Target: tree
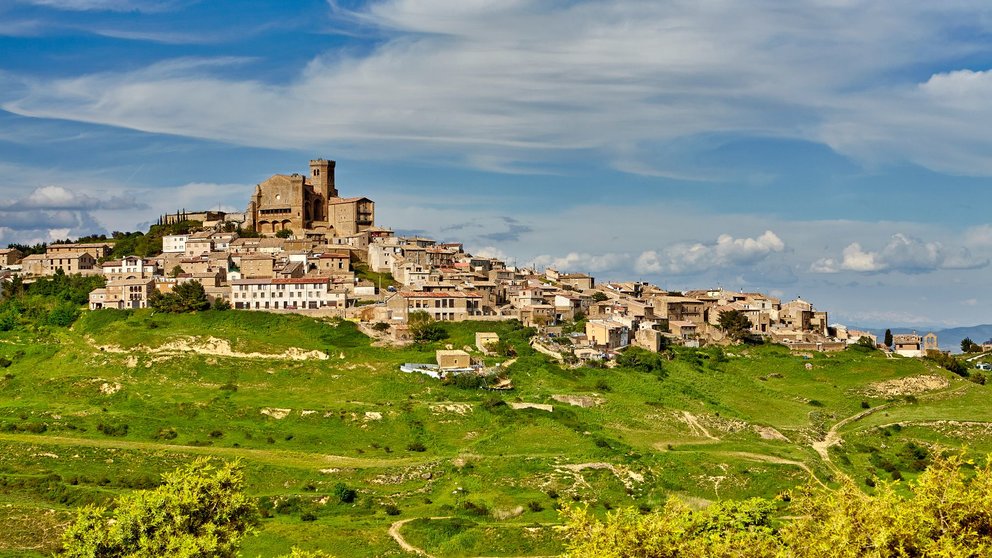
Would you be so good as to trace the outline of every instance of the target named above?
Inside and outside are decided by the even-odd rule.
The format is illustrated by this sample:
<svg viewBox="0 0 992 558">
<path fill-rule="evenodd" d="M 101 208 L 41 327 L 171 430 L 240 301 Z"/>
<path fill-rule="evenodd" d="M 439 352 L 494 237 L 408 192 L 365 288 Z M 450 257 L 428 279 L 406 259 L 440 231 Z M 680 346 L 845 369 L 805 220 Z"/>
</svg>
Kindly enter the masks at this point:
<svg viewBox="0 0 992 558">
<path fill-rule="evenodd" d="M 858 340 L 856 344 L 859 347 L 872 350 L 876 349 L 875 343 L 870 337 L 866 336 L 861 336 Z"/>
<path fill-rule="evenodd" d="M 51 325 L 62 327 L 67 327 L 72 325 L 79 317 L 81 313 L 79 308 L 71 302 L 64 301 L 57 304 L 49 313 L 47 321 Z"/>
<path fill-rule="evenodd" d="M 883 343 L 886 347 L 891 348 L 894 342 L 892 333 L 890 329 L 885 330 Z"/>
<path fill-rule="evenodd" d="M 420 343 L 439 341 L 448 337 L 447 330 L 433 319 L 427 312 L 421 311 L 409 312 L 408 319 L 408 325 L 414 341 Z"/>
<path fill-rule="evenodd" d="M 593 301 L 598 302 L 602 302 L 610 299 L 609 298 L 605 293 L 598 291 L 597 291 L 591 297 Z"/>
<path fill-rule="evenodd" d="M 182 266 L 177 264 L 171 269 L 170 273 L 170 277 L 175 278 L 184 273 L 184 268 L 183 270 Z"/>
<path fill-rule="evenodd" d="M 738 310 L 731 310 L 721 312 L 718 319 L 718 327 L 722 330 L 734 341 L 739 341 L 745 338 L 749 335 L 752 325 L 750 319 L 742 312 Z"/>
<path fill-rule="evenodd" d="M 285 239 L 289 238 L 293 236 L 293 231 L 289 229 L 283 229 L 276 232 L 275 235 L 278 238 Z"/>
<path fill-rule="evenodd" d="M 665 376 L 664 367 L 664 358 L 661 354 L 652 352 L 639 347 L 630 346 L 616 358 L 617 365 L 622 367 L 634 369 L 646 373 L 656 373 L 661 376 Z"/>
<path fill-rule="evenodd" d="M 158 311 L 172 313 L 183 313 L 206 310 L 210 308 L 210 303 L 206 296 L 204 288 L 199 281 L 187 281 L 176 285 L 171 293 L 161 293 L 157 290 L 152 292 L 149 297 L 149 305 Z"/>
<path fill-rule="evenodd" d="M 225 463 L 216 468 L 207 458 L 201 458 L 188 465 L 163 476 L 163 484 L 155 489 L 135 492 L 119 497 L 113 511 L 91 505 L 80 509 L 75 520 L 63 534 L 63 556 L 73 558 L 107 558 L 149 556 L 224 558 L 236 556 L 243 536 L 253 533 L 258 522 L 258 512 L 253 500 L 244 494 L 244 472 L 240 462 Z"/>
<path fill-rule="evenodd" d="M 980 352 L 982 351 L 982 347 L 973 341 L 969 337 L 965 337 L 961 342 L 961 351 L 967 353 Z"/>
</svg>

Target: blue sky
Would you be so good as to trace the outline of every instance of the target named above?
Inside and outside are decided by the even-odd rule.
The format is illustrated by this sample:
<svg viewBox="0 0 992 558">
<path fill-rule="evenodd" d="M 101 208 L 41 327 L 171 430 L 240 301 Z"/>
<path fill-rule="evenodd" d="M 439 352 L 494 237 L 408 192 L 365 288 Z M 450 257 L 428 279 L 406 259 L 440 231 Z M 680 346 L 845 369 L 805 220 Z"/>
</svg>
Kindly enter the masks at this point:
<svg viewBox="0 0 992 558">
<path fill-rule="evenodd" d="M 989 322 L 992 219 L 986 199 L 992 174 L 992 5 L 964 0 L 932 4 L 906 1 L 818 0 L 777 1 L 387 0 L 375 1 L 5 0 L 0 12 L 0 243 L 36 241 L 92 232 L 136 229 L 175 209 L 243 208 L 254 185 L 273 173 L 301 172 L 311 157 L 336 158 L 341 193 L 375 198 L 380 224 L 465 242 L 470 249 L 528 263 L 591 271 L 600 278 L 647 279 L 672 289 L 718 286 L 808 298 L 841 323 L 926 327 Z"/>
</svg>

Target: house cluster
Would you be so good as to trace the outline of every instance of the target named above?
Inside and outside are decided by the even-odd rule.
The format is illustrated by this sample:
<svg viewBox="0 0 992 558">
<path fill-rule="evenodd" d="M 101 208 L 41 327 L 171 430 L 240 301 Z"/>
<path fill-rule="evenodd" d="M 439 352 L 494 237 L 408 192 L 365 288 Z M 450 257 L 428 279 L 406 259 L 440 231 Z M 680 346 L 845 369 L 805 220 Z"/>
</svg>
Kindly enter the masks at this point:
<svg viewBox="0 0 992 558">
<path fill-rule="evenodd" d="M 29 279 L 58 273 L 104 275 L 107 285 L 90 293 L 90 308 L 144 308 L 153 292 L 168 292 L 185 281 L 199 281 L 210 300 L 225 299 L 234 309 L 285 312 L 329 313 L 389 325 L 390 334 L 400 341 L 410 336 L 408 324 L 413 313 L 421 312 L 438 321 L 517 319 L 540 330 L 539 348 L 563 358 L 607 358 L 630 345 L 656 351 L 671 343 L 694 345 L 725 342 L 726 334 L 719 324 L 721 314 L 735 310 L 748 318 L 751 334 L 804 351 L 837 351 L 866 337 L 877 343 L 872 333 L 828 325 L 828 315 L 801 298 L 786 302 L 761 293 L 719 289 L 673 292 L 645 282 L 599 283 L 589 274 L 515 267 L 498 258 L 473 256 L 459 243 L 443 243 L 430 238 L 399 236 L 374 224 L 374 203 L 367 198 L 340 198 L 334 180 L 334 161 L 311 160 L 309 174 L 275 175 L 257 186 L 244 215 L 205 213 L 201 231 L 164 237 L 162 252 L 154 257 L 111 259 L 112 243 L 52 244 L 45 254 L 24 256 L 15 250 L 0 250 L 0 265 Z M 232 231 L 232 218 L 263 235 L 243 237 Z M 162 224 L 201 215 L 184 211 L 159 219 Z M 912 340 L 899 338 L 895 352 L 910 355 Z M 929 338 L 918 338 L 917 350 L 925 353 Z M 358 264 L 370 273 L 356 274 Z M 585 326 L 576 332 L 575 322 Z"/>
</svg>

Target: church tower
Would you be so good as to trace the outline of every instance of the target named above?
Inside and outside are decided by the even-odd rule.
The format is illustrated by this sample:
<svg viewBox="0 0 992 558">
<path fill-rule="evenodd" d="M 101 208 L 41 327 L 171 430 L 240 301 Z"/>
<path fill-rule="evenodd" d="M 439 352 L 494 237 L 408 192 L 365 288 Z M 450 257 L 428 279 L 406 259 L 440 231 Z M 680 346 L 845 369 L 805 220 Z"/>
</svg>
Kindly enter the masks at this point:
<svg viewBox="0 0 992 558">
<path fill-rule="evenodd" d="M 308 182 L 313 186 L 314 192 L 323 197 L 324 203 L 331 198 L 338 197 L 338 193 L 335 186 L 335 180 L 334 176 L 335 168 L 335 161 L 320 159 L 310 161 L 310 174 Z"/>
</svg>

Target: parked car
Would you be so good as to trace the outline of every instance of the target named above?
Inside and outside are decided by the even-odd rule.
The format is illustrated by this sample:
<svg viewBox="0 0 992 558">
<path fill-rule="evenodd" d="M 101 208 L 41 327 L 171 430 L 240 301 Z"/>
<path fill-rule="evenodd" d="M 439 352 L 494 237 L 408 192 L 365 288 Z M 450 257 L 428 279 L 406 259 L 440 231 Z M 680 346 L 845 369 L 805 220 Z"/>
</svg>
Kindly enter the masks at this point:
<svg viewBox="0 0 992 558">
<path fill-rule="evenodd" d="M 992 371 L 992 364 L 983 362 L 975 365 L 975 368 L 979 370 L 986 371 Z"/>
</svg>

